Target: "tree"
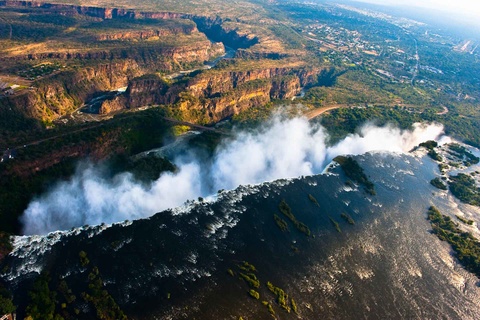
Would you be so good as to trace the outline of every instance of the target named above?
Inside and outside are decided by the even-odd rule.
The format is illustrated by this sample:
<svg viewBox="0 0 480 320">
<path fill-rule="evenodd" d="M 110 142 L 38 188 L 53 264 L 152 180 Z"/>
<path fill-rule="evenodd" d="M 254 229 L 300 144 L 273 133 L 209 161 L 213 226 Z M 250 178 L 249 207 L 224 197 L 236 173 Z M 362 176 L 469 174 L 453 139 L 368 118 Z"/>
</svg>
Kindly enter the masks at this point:
<svg viewBox="0 0 480 320">
<path fill-rule="evenodd" d="M 16 309 L 16 308 L 13 303 L 10 293 L 0 285 L 0 315 L 13 313 Z"/>
<path fill-rule="evenodd" d="M 58 315 L 55 315 L 55 303 L 56 293 L 50 290 L 49 285 L 50 278 L 48 274 L 42 273 L 35 281 L 32 290 L 29 292 L 30 302 L 26 310 L 27 315 L 31 316 L 34 319 L 57 320 L 64 319 Z"/>
</svg>

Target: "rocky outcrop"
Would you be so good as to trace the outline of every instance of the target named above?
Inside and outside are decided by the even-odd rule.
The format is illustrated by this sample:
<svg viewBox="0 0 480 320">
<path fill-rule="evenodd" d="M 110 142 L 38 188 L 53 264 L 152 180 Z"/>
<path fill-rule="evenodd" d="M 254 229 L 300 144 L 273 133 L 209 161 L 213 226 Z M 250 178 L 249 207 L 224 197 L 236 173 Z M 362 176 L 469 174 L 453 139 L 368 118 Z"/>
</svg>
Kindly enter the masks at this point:
<svg viewBox="0 0 480 320">
<path fill-rule="evenodd" d="M 39 8 L 49 9 L 50 12 L 58 12 L 66 15 L 71 14 L 77 14 L 104 19 L 126 18 L 135 19 L 141 18 L 164 19 L 177 19 L 187 17 L 189 16 L 181 13 L 161 12 L 140 12 L 128 9 L 95 7 L 91 6 L 80 6 L 64 4 L 46 3 L 47 2 L 31 1 L 3 0 L 0 3 L 0 7 L 16 7 Z"/>
<path fill-rule="evenodd" d="M 190 14 L 170 12 L 145 12 L 128 9 L 114 8 L 107 8 L 88 6 L 79 6 L 63 4 L 57 4 L 34 1 L 0 0 L 0 7 L 29 7 L 47 8 L 52 12 L 57 12 L 66 15 L 70 15 L 79 14 L 104 19 L 115 19 L 119 18 L 126 19 L 141 19 L 145 18 L 156 19 L 191 19 L 197 24 L 198 29 L 215 41 L 222 42 L 226 45 L 233 48 L 247 48 L 257 43 L 258 39 L 255 35 L 241 32 L 238 29 L 225 27 L 224 20 L 218 17 L 214 18 L 199 16 Z"/>
<path fill-rule="evenodd" d="M 84 15 L 97 18 L 106 19 L 142 19 L 146 18 L 155 19 L 189 19 L 194 21 L 197 25 L 198 29 L 216 42 L 221 42 L 230 47 L 235 49 L 242 48 L 249 48 L 260 41 L 255 35 L 245 31 L 240 31 L 238 28 L 226 26 L 225 21 L 219 17 L 214 18 L 182 13 L 168 12 L 145 12 L 128 9 L 114 8 L 107 8 L 88 6 L 79 6 L 63 4 L 57 4 L 34 1 L 0 0 L 0 7 L 26 7 L 31 8 L 35 7 L 42 8 L 48 8 L 50 12 L 59 13 L 63 15 Z"/>
<path fill-rule="evenodd" d="M 317 82 L 321 70 L 316 69 L 273 68 L 255 70 L 223 72 L 213 71 L 197 75 L 186 83 L 181 81 L 174 84 L 169 84 L 155 74 L 134 79 L 129 84 L 125 96 L 125 107 L 132 108 L 149 105 L 176 105 L 190 121 L 213 122 L 232 116 L 248 108 L 263 105 L 274 99 L 289 99 L 298 94 L 303 86 Z"/>
<path fill-rule="evenodd" d="M 181 92 L 185 89 L 185 85 L 177 84 L 173 85 L 169 85 L 157 75 L 145 75 L 145 76 L 133 79 L 129 84 L 125 94 L 127 98 L 124 107 L 131 108 L 159 104 L 165 104 L 163 105 L 173 104 L 178 100 Z"/>
<path fill-rule="evenodd" d="M 212 43 L 208 40 L 204 40 L 191 45 L 176 47 L 167 47 L 148 45 L 135 47 L 117 48 L 110 50 L 83 52 L 53 52 L 35 53 L 12 57 L 2 57 L 2 60 L 44 60 L 48 59 L 69 60 L 105 60 L 128 59 L 134 60 L 145 68 L 168 71 L 172 70 L 175 64 L 182 63 L 190 63 L 194 62 L 201 63 L 224 53 L 225 49 L 222 43 Z"/>
<path fill-rule="evenodd" d="M 126 40 L 144 40 L 172 35 L 181 34 L 186 34 L 188 35 L 198 31 L 196 27 L 193 25 L 191 26 L 184 26 L 164 28 L 154 28 L 146 30 L 141 30 L 107 33 L 95 34 L 94 36 L 96 41 L 103 41 Z"/>
<path fill-rule="evenodd" d="M 165 50 L 165 52 L 168 52 L 166 56 L 171 58 L 176 62 L 182 63 L 199 62 L 204 62 L 210 60 L 211 58 L 219 56 L 225 53 L 225 47 L 221 42 L 213 43 L 209 41 L 204 42 L 196 43 L 196 45 L 183 47 L 179 48 L 175 48 L 171 50 Z"/>
<path fill-rule="evenodd" d="M 103 19 L 138 19 L 142 18 L 161 19 L 192 19 L 196 24 L 178 24 L 178 30 L 159 27 L 153 27 L 146 30 L 137 30 L 108 33 L 96 36 L 99 41 L 146 39 L 163 36 L 170 32 L 191 33 L 200 30 L 218 43 L 213 43 L 205 38 L 192 44 L 181 46 L 172 46 L 146 41 L 137 46 L 116 46 L 112 49 L 104 50 L 31 53 L 23 56 L 9 57 L 1 60 L 16 59 L 41 60 L 47 59 L 68 60 L 82 60 L 81 64 L 92 65 L 74 70 L 69 69 L 40 80 L 35 84 L 36 90 L 29 91 L 20 100 L 27 103 L 23 106 L 29 115 L 48 121 L 52 120 L 77 108 L 94 94 L 103 91 L 110 91 L 128 85 L 126 94 L 104 101 L 98 112 L 105 114 L 125 108 L 133 108 L 156 104 L 175 105 L 183 110 L 206 117 L 206 122 L 216 121 L 233 115 L 247 108 L 267 103 L 272 99 L 289 99 L 300 92 L 300 88 L 317 82 L 320 71 L 301 67 L 282 67 L 281 59 L 286 56 L 275 52 L 255 53 L 246 50 L 240 51 L 236 55 L 258 60 L 268 58 L 272 67 L 242 66 L 234 71 L 212 70 L 201 73 L 188 80 L 178 81 L 172 84 L 167 83 L 157 76 L 143 75 L 159 71 L 169 72 L 193 64 L 198 64 L 225 53 L 224 44 L 236 49 L 247 49 L 259 42 L 259 38 L 240 24 L 232 21 L 226 21 L 219 17 L 203 17 L 178 13 L 158 12 L 142 12 L 133 10 L 66 5 L 27 1 L 0 0 L 0 6 L 47 8 L 51 11 L 67 15 L 85 15 Z"/>
<path fill-rule="evenodd" d="M 289 75 L 285 76 L 278 76 L 271 78 L 257 79 L 245 82 L 229 91 L 209 97 L 182 96 L 178 105 L 184 114 L 200 114 L 203 122 L 215 122 L 230 117 L 250 108 L 264 105 L 274 99 L 288 99 L 298 94 L 301 89 L 300 84 L 300 80 L 297 75 Z"/>
<path fill-rule="evenodd" d="M 283 59 L 288 57 L 289 55 L 285 53 L 273 52 L 253 52 L 247 49 L 238 49 L 235 54 L 235 58 L 247 59 L 256 60 L 263 59 L 278 60 Z"/>
<path fill-rule="evenodd" d="M 301 87 L 317 84 L 322 74 L 326 74 L 324 69 L 299 68 L 287 67 L 285 68 L 269 68 L 246 71 L 216 72 L 201 74 L 189 81 L 177 105 L 185 113 L 201 115 L 203 122 L 214 122 L 234 115 L 248 108 L 263 105 L 274 99 L 289 99 L 299 94 Z"/>
<path fill-rule="evenodd" d="M 281 77 L 273 79 L 272 84 L 270 91 L 270 97 L 273 99 L 289 99 L 299 94 L 300 90 L 301 90 L 300 79 L 296 74 L 291 76 Z"/>
<path fill-rule="evenodd" d="M 126 103 L 126 99 L 125 95 L 119 95 L 121 96 L 117 96 L 112 99 L 108 99 L 102 102 L 98 113 L 103 115 L 122 110 L 125 108 Z"/>
<path fill-rule="evenodd" d="M 152 46 L 123 49 L 115 49 L 109 52 L 65 53 L 58 52 L 54 53 L 29 55 L 27 59 L 72 59 L 85 60 L 90 66 L 73 69 L 68 69 L 44 78 L 33 84 L 34 89 L 3 99 L 0 104 L 14 106 L 27 116 L 49 122 L 74 110 L 79 107 L 96 93 L 104 91 L 108 91 L 127 86 L 131 80 L 146 73 L 150 70 L 159 70 L 170 71 L 182 64 L 201 63 L 226 52 L 222 43 L 215 43 L 205 40 L 192 46 L 176 47 L 156 47 Z M 119 101 L 106 102 L 101 108 L 102 114 L 117 110 L 123 107 L 146 105 L 152 103 L 173 103 L 179 94 L 180 87 L 172 87 L 168 94 L 163 93 L 161 97 L 157 94 L 150 97 L 132 94 L 131 102 Z M 146 85 L 147 92 L 149 86 L 140 81 L 137 86 L 134 81 L 131 86 L 131 90 Z M 91 64 L 88 60 L 96 61 Z"/>
<path fill-rule="evenodd" d="M 186 111 L 190 108 L 194 108 L 198 109 L 207 115 L 207 122 L 215 122 L 230 117 L 243 111 L 249 108 L 264 105 L 271 100 L 270 92 L 272 88 L 272 83 L 269 81 L 264 81 L 260 80 L 239 87 L 218 97 L 207 100 L 204 104 L 200 104 L 195 106 L 190 106 L 184 102 L 180 103 L 180 108 Z"/>
<path fill-rule="evenodd" d="M 299 82 L 300 86 L 305 86 L 311 83 L 316 83 L 320 70 L 313 69 L 291 68 L 269 68 L 243 71 L 221 72 L 214 72 L 202 74 L 190 80 L 187 86 L 187 91 L 195 97 L 210 96 L 229 91 L 247 82 L 260 79 L 270 79 L 279 78 L 287 76 L 296 76 Z M 280 96 L 276 95 L 276 98 L 290 98 L 290 93 L 285 96 Z"/>
<path fill-rule="evenodd" d="M 11 97 L 5 103 L 2 99 L 2 104 L 7 103 L 18 109 L 25 115 L 47 122 L 51 121 L 72 111 L 79 107 L 96 93 L 104 91 L 110 91 L 122 87 L 127 86 L 129 79 L 145 72 L 134 60 L 123 60 L 74 70 L 70 70 L 56 74 L 35 83 L 35 88 Z"/>
</svg>

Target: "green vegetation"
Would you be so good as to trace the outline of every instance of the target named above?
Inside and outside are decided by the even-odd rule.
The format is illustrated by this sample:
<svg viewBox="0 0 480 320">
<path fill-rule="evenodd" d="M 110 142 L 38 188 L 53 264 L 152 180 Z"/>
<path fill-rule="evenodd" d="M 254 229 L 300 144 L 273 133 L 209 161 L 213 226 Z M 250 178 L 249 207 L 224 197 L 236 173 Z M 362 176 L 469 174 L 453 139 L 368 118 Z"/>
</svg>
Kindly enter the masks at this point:
<svg viewBox="0 0 480 320">
<path fill-rule="evenodd" d="M 339 222 L 337 222 L 331 217 L 329 217 L 329 218 L 331 222 L 335 228 L 337 232 L 341 233 L 341 229 L 338 223 Z"/>
<path fill-rule="evenodd" d="M 466 269 L 480 277 L 480 242 L 468 232 L 465 232 L 457 227 L 459 226 L 453 222 L 450 217 L 441 214 L 438 209 L 432 206 L 428 211 L 428 218 L 430 221 L 434 232 L 440 240 L 448 242 L 452 247 L 456 256 L 460 262 Z"/>
<path fill-rule="evenodd" d="M 324 115 L 320 119 L 321 124 L 326 128 L 330 135 L 332 144 L 344 138 L 347 134 L 356 132 L 363 124 L 369 121 L 373 121 L 378 125 L 392 124 L 402 129 L 410 129 L 413 123 L 420 122 L 429 122 L 436 121 L 444 124 L 446 133 L 460 139 L 466 143 L 479 147 L 480 145 L 480 126 L 477 125 L 480 118 L 480 113 L 475 117 L 459 118 L 460 111 L 454 110 L 450 107 L 450 112 L 446 115 L 437 115 L 434 109 L 430 108 L 417 112 L 411 112 L 409 108 L 395 106 L 391 107 L 381 105 L 379 106 L 371 106 L 364 108 L 343 108 L 332 111 Z"/>
<path fill-rule="evenodd" d="M 342 213 L 341 216 L 346 222 L 352 225 L 356 224 L 355 223 L 354 219 L 349 215 L 346 213 Z"/>
<path fill-rule="evenodd" d="M 57 63 L 54 63 L 50 64 L 42 64 L 34 66 L 32 68 L 24 70 L 19 71 L 18 74 L 19 75 L 29 80 L 33 80 L 40 77 L 45 76 L 54 72 L 60 69 L 62 67 Z"/>
<path fill-rule="evenodd" d="M 77 162 L 84 157 L 90 156 L 91 160 L 98 162 L 102 160 L 108 161 L 111 176 L 124 171 L 131 171 L 138 180 L 147 182 L 151 179 L 156 179 L 162 171 L 173 171 L 177 169 L 167 160 L 150 156 L 136 160 L 129 160 L 129 156 L 150 149 L 161 146 L 170 134 L 171 124 L 163 120 L 164 112 L 158 108 L 144 111 L 121 115 L 105 121 L 101 125 L 95 124 L 88 124 L 71 127 L 58 127 L 42 133 L 37 136 L 37 140 L 57 137 L 38 144 L 16 149 L 17 155 L 14 161 L 7 161 L 0 164 L 0 221 L 0 231 L 18 234 L 21 228 L 18 218 L 26 209 L 33 196 L 43 193 L 58 180 L 67 178 L 74 174 Z M 28 141 L 18 140 L 16 144 L 28 143 Z M 0 140 L 0 144 L 5 141 Z"/>
<path fill-rule="evenodd" d="M 302 49 L 304 45 L 304 41 L 302 36 L 298 34 L 295 30 L 288 26 L 283 24 L 276 24 L 271 26 L 270 25 L 270 30 L 272 30 L 275 35 L 284 42 L 289 49 Z"/>
<path fill-rule="evenodd" d="M 73 292 L 68 286 L 67 282 L 63 279 L 58 283 L 56 293 L 57 291 L 57 307 L 60 306 L 60 313 L 63 318 L 68 319 L 72 318 L 71 312 L 76 313 L 73 305 L 76 301 L 76 297 Z"/>
<path fill-rule="evenodd" d="M 470 176 L 466 174 L 461 173 L 456 176 L 450 176 L 450 181 L 448 182 L 449 188 L 453 195 L 463 202 L 466 203 L 477 206 L 480 206 L 480 188 L 477 187 L 474 179 Z"/>
<path fill-rule="evenodd" d="M 442 163 L 441 162 L 438 166 L 440 172 L 443 173 L 450 167 L 446 164 Z"/>
<path fill-rule="evenodd" d="M 294 225 L 297 229 L 298 230 L 303 233 L 307 236 L 311 236 L 311 232 L 309 228 L 303 223 L 298 221 L 295 216 L 292 212 L 290 207 L 288 205 L 284 199 L 280 202 L 279 207 L 279 209 Z"/>
<path fill-rule="evenodd" d="M 272 305 L 267 301 L 262 301 L 262 304 L 267 307 L 267 308 L 269 312 L 272 316 L 275 316 L 275 312 Z"/>
<path fill-rule="evenodd" d="M 291 299 L 291 303 L 292 309 L 294 312 L 294 313 L 298 314 L 298 308 L 296 303 L 294 299 L 292 297 Z"/>
<path fill-rule="evenodd" d="M 80 251 L 79 254 L 80 263 L 82 267 L 86 267 L 88 266 L 90 262 L 85 251 Z"/>
<path fill-rule="evenodd" d="M 81 278 L 79 278 L 81 284 L 76 286 L 76 293 L 69 287 L 67 278 L 63 279 L 61 277 L 52 279 L 47 272 L 40 274 L 34 281 L 33 285 L 29 290 L 28 295 L 29 299 L 25 312 L 27 319 L 49 319 L 53 320 L 72 319 L 77 319 L 83 310 L 83 317 L 109 320 L 126 319 L 126 317 L 120 309 L 106 289 L 103 281 L 100 276 L 99 270 L 89 261 L 85 252 L 81 251 L 79 255 L 79 262 L 84 268 L 88 268 L 89 272 L 83 272 Z M 0 314 L 7 312 L 11 312 L 13 307 L 8 301 L 9 297 L 8 292 L 4 291 L 0 284 Z M 82 301 L 77 300 L 77 296 L 82 297 Z M 7 309 L 2 309 L 3 305 Z"/>
<path fill-rule="evenodd" d="M 271 102 L 264 105 L 254 108 L 248 108 L 233 116 L 233 122 L 241 125 L 241 127 L 252 127 L 258 125 L 263 122 L 269 119 L 272 115 L 275 109 L 275 105 Z"/>
<path fill-rule="evenodd" d="M 371 195 L 375 195 L 376 193 L 374 188 L 374 184 L 370 181 L 364 173 L 363 169 L 358 163 L 358 162 L 351 157 L 338 156 L 332 160 L 336 161 L 335 162 L 339 163 L 347 177 L 356 182 L 363 185 L 367 193 Z"/>
<path fill-rule="evenodd" d="M 194 149 L 198 148 L 210 154 L 214 154 L 213 153 L 224 137 L 220 134 L 216 132 L 205 131 L 200 134 L 196 135 L 188 141 L 188 147 Z"/>
<path fill-rule="evenodd" d="M 250 289 L 249 291 L 249 295 L 254 298 L 258 300 L 260 298 L 260 294 L 256 291 L 254 289 Z"/>
<path fill-rule="evenodd" d="M 233 277 L 235 276 L 235 274 L 233 270 L 229 268 L 227 271 L 228 274 Z"/>
<path fill-rule="evenodd" d="M 276 223 L 276 224 L 280 229 L 282 232 L 289 231 L 288 229 L 288 225 L 286 221 L 278 216 L 277 214 L 274 214 L 274 219 Z"/>
<path fill-rule="evenodd" d="M 49 288 L 50 277 L 46 273 L 42 273 L 35 281 L 31 290 L 28 295 L 30 300 L 28 305 L 26 309 L 26 314 L 34 319 L 46 319 L 59 320 L 64 319 L 56 311 L 56 298 L 57 294 Z"/>
<path fill-rule="evenodd" d="M 474 221 L 473 220 L 465 219 L 464 218 L 457 215 L 456 214 L 457 219 L 464 223 L 468 225 L 473 225 Z"/>
<path fill-rule="evenodd" d="M 284 290 L 278 287 L 274 286 L 271 282 L 267 282 L 267 287 L 270 291 L 276 295 L 277 299 L 277 303 L 285 310 L 286 310 L 289 314 L 291 310 L 291 306 L 289 304 L 288 296 L 284 291 Z"/>
<path fill-rule="evenodd" d="M 433 140 L 430 140 L 419 144 L 420 147 L 424 147 L 429 150 L 432 150 L 438 146 L 438 144 L 437 142 Z"/>
<path fill-rule="evenodd" d="M 429 157 L 436 161 L 441 162 L 443 161 L 443 159 L 441 155 L 436 152 L 436 151 L 432 149 L 433 150 L 429 150 L 427 154 L 428 154 Z"/>
<path fill-rule="evenodd" d="M 254 273 L 246 273 L 248 274 L 243 273 L 239 273 L 240 277 L 244 280 L 253 288 L 259 288 L 260 286 L 260 282 Z"/>
<path fill-rule="evenodd" d="M 430 181 L 430 184 L 437 188 L 442 190 L 446 190 L 448 189 L 446 184 L 443 182 L 441 178 L 437 177 Z"/>
<path fill-rule="evenodd" d="M 260 281 L 254 273 L 258 270 L 251 264 L 246 261 L 242 261 L 244 263 L 236 265 L 238 269 L 245 272 L 239 272 L 239 279 L 243 279 L 249 286 L 248 295 L 256 300 L 260 300 L 260 296 L 264 289 L 260 287 Z M 292 309 L 294 312 L 298 314 L 298 307 L 294 299 L 289 297 L 284 290 L 280 288 L 275 286 L 269 281 L 265 284 L 269 291 L 275 295 L 275 300 L 281 308 L 290 313 Z M 262 303 L 265 307 L 266 306 L 270 314 L 275 317 L 275 311 L 271 303 L 267 300 L 263 300 Z M 228 273 L 233 276 L 234 275 L 234 271 L 228 268 Z"/>
<path fill-rule="evenodd" d="M 98 268 L 94 267 L 88 277 L 89 281 L 89 286 L 88 284 L 89 291 L 86 293 L 82 293 L 82 298 L 87 302 L 92 303 L 96 311 L 97 318 L 104 320 L 115 320 L 117 319 L 126 320 L 127 318 L 123 312 L 118 306 L 114 300 L 110 295 L 104 288 L 104 284 L 99 274 Z"/>
<path fill-rule="evenodd" d="M 243 260 L 243 264 L 239 266 L 238 266 L 240 270 L 242 270 L 246 272 L 257 272 L 257 271 L 254 265 L 249 263 L 250 262 L 244 261 Z"/>
<path fill-rule="evenodd" d="M 9 314 L 15 312 L 16 308 L 14 304 L 13 305 L 12 297 L 9 291 L 3 287 L 1 283 L 0 284 L 0 315 Z"/>
<path fill-rule="evenodd" d="M 449 150 L 454 153 L 454 155 L 458 157 L 463 160 L 464 165 L 468 167 L 469 166 L 476 164 L 478 164 L 480 160 L 479 158 L 475 156 L 464 147 L 456 143 L 452 143 L 448 145 Z"/>
<path fill-rule="evenodd" d="M 320 207 L 319 203 L 318 202 L 314 196 L 310 194 L 308 194 L 308 196 L 309 200 L 313 202 L 316 206 Z"/>
</svg>

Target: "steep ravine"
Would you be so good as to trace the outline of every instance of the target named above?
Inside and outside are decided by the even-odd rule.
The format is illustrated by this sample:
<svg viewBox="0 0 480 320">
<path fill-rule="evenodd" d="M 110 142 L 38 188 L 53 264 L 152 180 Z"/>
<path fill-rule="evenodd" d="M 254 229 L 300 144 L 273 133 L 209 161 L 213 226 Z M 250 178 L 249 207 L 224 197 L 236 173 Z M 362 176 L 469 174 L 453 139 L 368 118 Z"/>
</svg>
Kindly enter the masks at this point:
<svg viewBox="0 0 480 320">
<path fill-rule="evenodd" d="M 168 72 L 183 65 L 200 64 L 224 53 L 225 49 L 221 42 L 213 43 L 205 38 L 205 41 L 197 41 L 193 44 L 182 46 L 153 46 L 146 44 L 133 47 L 120 47 L 107 50 L 89 51 L 74 51 L 31 53 L 15 56 L 7 56 L 2 58 L 5 62 L 23 60 L 40 62 L 47 60 L 79 61 L 80 65 L 41 79 L 34 83 L 31 90 L 24 90 L 19 94 L 1 99 L 0 104 L 10 108 L 14 108 L 28 117 L 32 117 L 46 122 L 50 122 L 74 110 L 96 94 L 127 86 L 130 80 L 143 75 L 152 70 Z M 255 43 L 257 38 L 252 38 L 248 35 L 239 35 L 236 30 L 223 30 L 221 19 L 212 19 L 185 14 L 164 12 L 141 12 L 130 10 L 111 8 L 88 7 L 25 1 L 7 1 L 0 1 L 0 6 L 22 8 L 42 8 L 65 15 L 84 15 L 104 19 L 139 19 L 143 18 L 160 19 L 192 19 L 197 21 L 200 30 L 209 34 L 217 34 L 218 40 L 230 45 L 245 48 Z M 97 40 L 102 41 L 138 37 L 148 37 L 149 33 L 138 32 L 134 34 L 124 32 L 120 34 L 112 34 Z M 113 102 L 109 101 L 105 107 L 101 109 L 102 113 L 120 108 L 141 106 L 137 104 Z M 156 98 L 151 102 L 163 103 L 178 99 L 178 90 L 173 90 L 177 99 L 165 98 L 160 99 Z M 191 27 L 171 31 L 188 34 L 199 30 Z"/>
<path fill-rule="evenodd" d="M 54 53 L 30 55 L 27 59 L 41 61 L 47 59 L 77 60 L 86 66 L 70 68 L 36 81 L 30 90 L 25 90 L 18 94 L 2 98 L 0 104 L 15 108 L 27 116 L 42 120 L 47 122 L 52 121 L 78 108 L 86 101 L 99 93 L 127 86 L 130 80 L 142 75 L 152 70 L 171 70 L 173 66 L 183 63 L 201 63 L 224 53 L 224 46 L 220 43 L 213 44 L 207 40 L 188 47 L 156 48 L 131 48 L 127 50 L 121 49 L 102 52 L 72 53 Z"/>
</svg>

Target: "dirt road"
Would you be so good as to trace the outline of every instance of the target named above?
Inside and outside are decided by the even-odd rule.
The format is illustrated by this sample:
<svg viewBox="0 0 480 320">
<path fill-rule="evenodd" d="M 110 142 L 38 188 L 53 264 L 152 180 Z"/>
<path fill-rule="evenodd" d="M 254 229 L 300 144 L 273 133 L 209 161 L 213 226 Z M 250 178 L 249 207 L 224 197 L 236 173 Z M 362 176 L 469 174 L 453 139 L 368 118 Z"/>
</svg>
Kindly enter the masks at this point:
<svg viewBox="0 0 480 320">
<path fill-rule="evenodd" d="M 349 106 L 345 104 L 333 104 L 335 105 L 331 105 L 323 107 L 317 108 L 306 113 L 305 115 L 309 120 L 313 119 L 318 116 L 328 111 L 341 108 L 348 108 Z"/>
</svg>

